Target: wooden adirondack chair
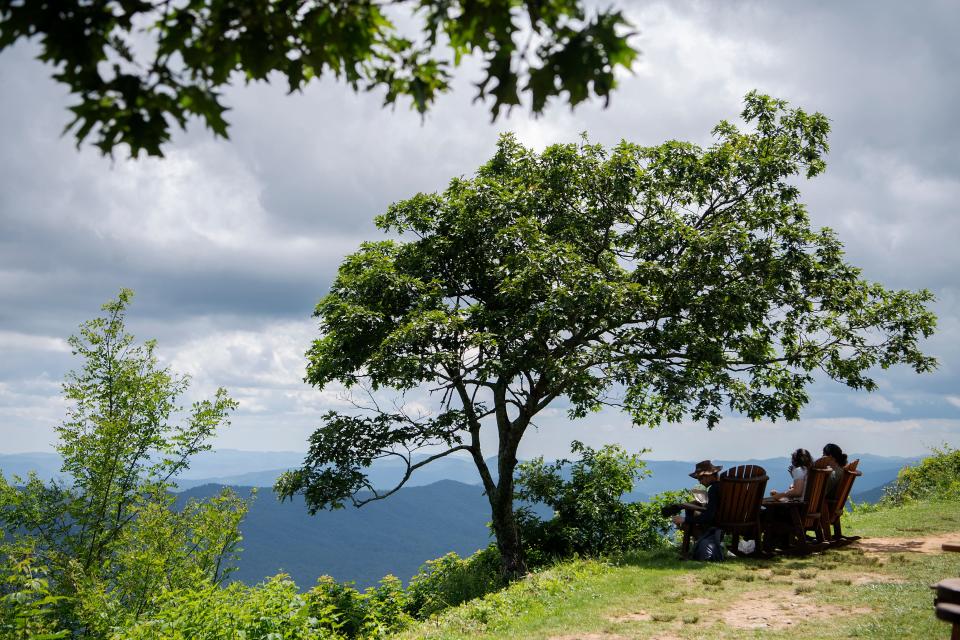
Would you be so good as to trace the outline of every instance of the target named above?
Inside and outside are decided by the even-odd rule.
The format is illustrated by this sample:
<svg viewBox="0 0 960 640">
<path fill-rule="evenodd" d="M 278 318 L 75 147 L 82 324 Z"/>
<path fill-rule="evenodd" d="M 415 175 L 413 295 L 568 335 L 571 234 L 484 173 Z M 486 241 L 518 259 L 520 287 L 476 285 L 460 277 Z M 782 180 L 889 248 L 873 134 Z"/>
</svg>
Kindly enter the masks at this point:
<svg viewBox="0 0 960 640">
<path fill-rule="evenodd" d="M 722 472 L 719 477 L 718 505 L 716 519 L 712 526 L 719 528 L 725 533 L 732 533 L 732 548 L 736 548 L 741 535 L 751 535 L 759 547 L 760 533 L 759 511 L 768 479 L 764 469 L 756 465 L 741 465 Z M 686 522 L 683 527 L 683 554 L 688 554 L 690 537 L 704 532 Z"/>
<path fill-rule="evenodd" d="M 800 508 L 800 515 L 803 525 L 803 531 L 814 531 L 818 542 L 825 542 L 825 535 L 822 523 L 822 515 L 825 509 L 826 495 L 826 483 L 832 471 L 828 468 L 813 468 L 808 471 L 804 493 L 805 504 Z"/>
<path fill-rule="evenodd" d="M 766 519 L 763 525 L 764 541 L 763 548 L 768 552 L 772 551 L 776 540 L 784 541 L 792 553 L 808 553 L 811 549 L 807 545 L 805 531 L 813 529 L 819 541 L 823 541 L 824 537 L 820 522 L 826 482 L 831 470 L 823 468 L 812 468 L 807 472 L 803 498 L 784 501 L 771 501 L 766 503 Z"/>
<path fill-rule="evenodd" d="M 846 502 L 851 492 L 854 480 L 863 473 L 858 470 L 859 458 L 844 467 L 843 474 L 835 488 L 833 495 L 827 495 L 822 515 L 822 527 L 831 542 L 850 542 L 860 538 L 859 536 L 847 537 L 842 536 L 841 517 L 844 511 Z"/>
<path fill-rule="evenodd" d="M 754 540 L 759 548 L 761 535 L 759 514 L 768 479 L 765 469 L 756 465 L 741 465 L 722 472 L 720 476 L 720 504 L 717 516 L 717 526 L 733 536 L 731 548 L 736 549 L 741 535 L 748 536 Z"/>
</svg>

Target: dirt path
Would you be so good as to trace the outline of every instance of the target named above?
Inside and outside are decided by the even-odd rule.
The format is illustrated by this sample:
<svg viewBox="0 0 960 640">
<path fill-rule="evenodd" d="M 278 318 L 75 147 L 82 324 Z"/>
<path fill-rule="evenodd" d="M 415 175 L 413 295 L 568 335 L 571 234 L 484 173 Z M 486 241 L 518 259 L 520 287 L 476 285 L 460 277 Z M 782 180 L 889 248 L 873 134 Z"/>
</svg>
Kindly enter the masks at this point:
<svg viewBox="0 0 960 640">
<path fill-rule="evenodd" d="M 841 615 L 855 615 L 872 613 L 871 609 L 862 607 L 858 608 L 817 603 L 808 598 L 796 595 L 785 599 L 781 593 L 773 597 L 769 591 L 757 591 L 743 594 L 720 614 L 720 619 L 728 626 L 741 629 L 784 629 L 792 627 L 799 622 L 815 618 L 826 618 Z"/>
<path fill-rule="evenodd" d="M 813 618 L 824 618 L 837 615 L 864 614 L 872 613 L 870 608 L 826 605 L 814 602 L 798 594 L 794 596 L 787 602 L 778 602 L 765 591 L 745 593 L 735 602 L 720 612 L 720 618 L 728 625 L 735 628 L 752 629 L 764 628 L 779 629 L 788 628 L 802 620 Z M 898 538 L 863 538 L 850 547 L 862 549 L 867 555 L 884 556 L 895 553 L 945 553 L 940 546 L 944 543 L 955 543 L 960 541 L 960 532 L 946 534 Z M 878 573 L 861 573 L 856 575 L 842 574 L 851 579 L 852 584 L 899 582 L 895 577 Z"/>
<path fill-rule="evenodd" d="M 812 566 L 780 573 L 774 568 L 755 568 L 747 582 L 765 581 L 769 584 L 787 582 L 794 585 L 791 591 L 765 588 L 758 582 L 757 587 L 737 594 L 733 600 L 711 595 L 713 587 L 704 590 L 702 578 L 689 574 L 675 577 L 674 584 L 681 590 L 694 622 L 701 625 L 719 622 L 731 628 L 751 633 L 789 629 L 811 619 L 825 619 L 876 613 L 869 607 L 842 603 L 826 604 L 803 589 L 818 579 L 842 585 L 886 584 L 903 582 L 898 576 L 876 569 L 870 570 L 873 564 L 844 566 L 842 562 L 829 569 Z M 960 543 L 960 531 L 908 537 L 874 537 L 862 539 L 844 548 L 861 550 L 865 555 L 877 558 L 876 564 L 882 566 L 890 555 L 909 553 L 936 554 L 945 553 L 941 547 L 944 543 Z M 670 622 L 672 628 L 659 630 L 668 635 L 654 635 L 649 638 L 659 640 L 674 639 L 669 633 L 681 633 L 683 615 L 662 615 L 655 609 L 635 609 L 606 618 L 611 623 L 644 625 L 653 622 Z M 587 633 L 552 636 L 549 640 L 619 640 L 624 637 L 609 630 L 605 633 Z M 728 579 L 737 579 L 733 573 Z"/>
</svg>

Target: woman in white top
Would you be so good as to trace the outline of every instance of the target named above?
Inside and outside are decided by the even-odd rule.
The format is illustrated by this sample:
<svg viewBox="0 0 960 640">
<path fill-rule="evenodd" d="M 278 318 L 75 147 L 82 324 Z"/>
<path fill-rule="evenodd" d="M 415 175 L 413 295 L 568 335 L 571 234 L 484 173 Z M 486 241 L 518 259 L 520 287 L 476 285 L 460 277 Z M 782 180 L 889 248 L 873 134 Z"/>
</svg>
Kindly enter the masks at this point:
<svg viewBox="0 0 960 640">
<path fill-rule="evenodd" d="M 806 478 L 809 470 L 812 466 L 813 462 L 811 454 L 805 449 L 800 448 L 794 451 L 791 457 L 791 465 L 789 469 L 793 481 L 790 487 L 785 492 L 771 491 L 772 498 L 802 498 L 804 494 Z"/>
</svg>

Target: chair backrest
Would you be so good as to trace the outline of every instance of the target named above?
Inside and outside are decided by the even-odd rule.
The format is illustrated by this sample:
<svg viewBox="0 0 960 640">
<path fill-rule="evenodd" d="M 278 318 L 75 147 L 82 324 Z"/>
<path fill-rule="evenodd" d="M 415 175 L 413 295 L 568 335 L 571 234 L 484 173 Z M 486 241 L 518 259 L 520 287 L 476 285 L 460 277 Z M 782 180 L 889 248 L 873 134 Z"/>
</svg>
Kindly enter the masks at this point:
<svg viewBox="0 0 960 640">
<path fill-rule="evenodd" d="M 845 508 L 845 504 L 850 494 L 854 480 L 863 473 L 857 470 L 859 458 L 845 467 L 839 481 L 838 482 L 833 496 L 827 501 L 825 517 L 826 522 L 831 523 L 835 522 L 840 516 Z"/>
<path fill-rule="evenodd" d="M 833 462 L 832 458 L 826 456 L 817 459 L 813 464 L 813 468 L 824 468 L 831 467 Z"/>
<path fill-rule="evenodd" d="M 801 510 L 801 516 L 805 527 L 819 521 L 826 497 L 826 483 L 832 471 L 828 468 L 809 468 L 807 474 L 804 492 L 805 503 Z"/>
<path fill-rule="evenodd" d="M 754 526 L 758 521 L 760 508 L 768 479 L 766 472 L 762 467 L 755 465 L 741 465 L 722 472 L 719 477 L 719 504 L 716 517 L 716 523 L 719 528 L 732 531 L 742 527 Z"/>
</svg>

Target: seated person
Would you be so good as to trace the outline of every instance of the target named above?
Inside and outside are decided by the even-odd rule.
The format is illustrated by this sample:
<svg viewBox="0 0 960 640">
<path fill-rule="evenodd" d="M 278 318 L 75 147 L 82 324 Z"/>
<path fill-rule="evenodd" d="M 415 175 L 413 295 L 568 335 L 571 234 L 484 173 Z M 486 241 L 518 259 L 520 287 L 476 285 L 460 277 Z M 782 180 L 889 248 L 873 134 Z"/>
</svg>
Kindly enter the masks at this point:
<svg viewBox="0 0 960 640">
<path fill-rule="evenodd" d="M 693 526 L 705 529 L 709 528 L 715 520 L 719 498 L 719 479 L 718 474 L 722 467 L 713 465 L 710 460 L 705 460 L 696 464 L 695 470 L 689 475 L 707 488 L 707 499 L 706 508 L 702 511 L 687 509 L 685 516 L 677 515 L 673 518 L 674 524 L 679 527 L 685 522 Z"/>
<path fill-rule="evenodd" d="M 794 451 L 791 457 L 791 465 L 788 469 L 791 475 L 793 481 L 790 487 L 784 492 L 779 492 L 773 489 L 770 494 L 775 499 L 803 498 L 804 494 L 806 478 L 809 471 L 813 464 L 812 457 L 808 450 L 800 448 Z"/>
<path fill-rule="evenodd" d="M 831 474 L 826 483 L 825 493 L 828 497 L 832 497 L 839 482 L 842 476 L 844 469 L 848 463 L 848 457 L 837 444 L 829 443 L 823 447 L 823 457 L 817 462 L 831 469 Z"/>
</svg>

